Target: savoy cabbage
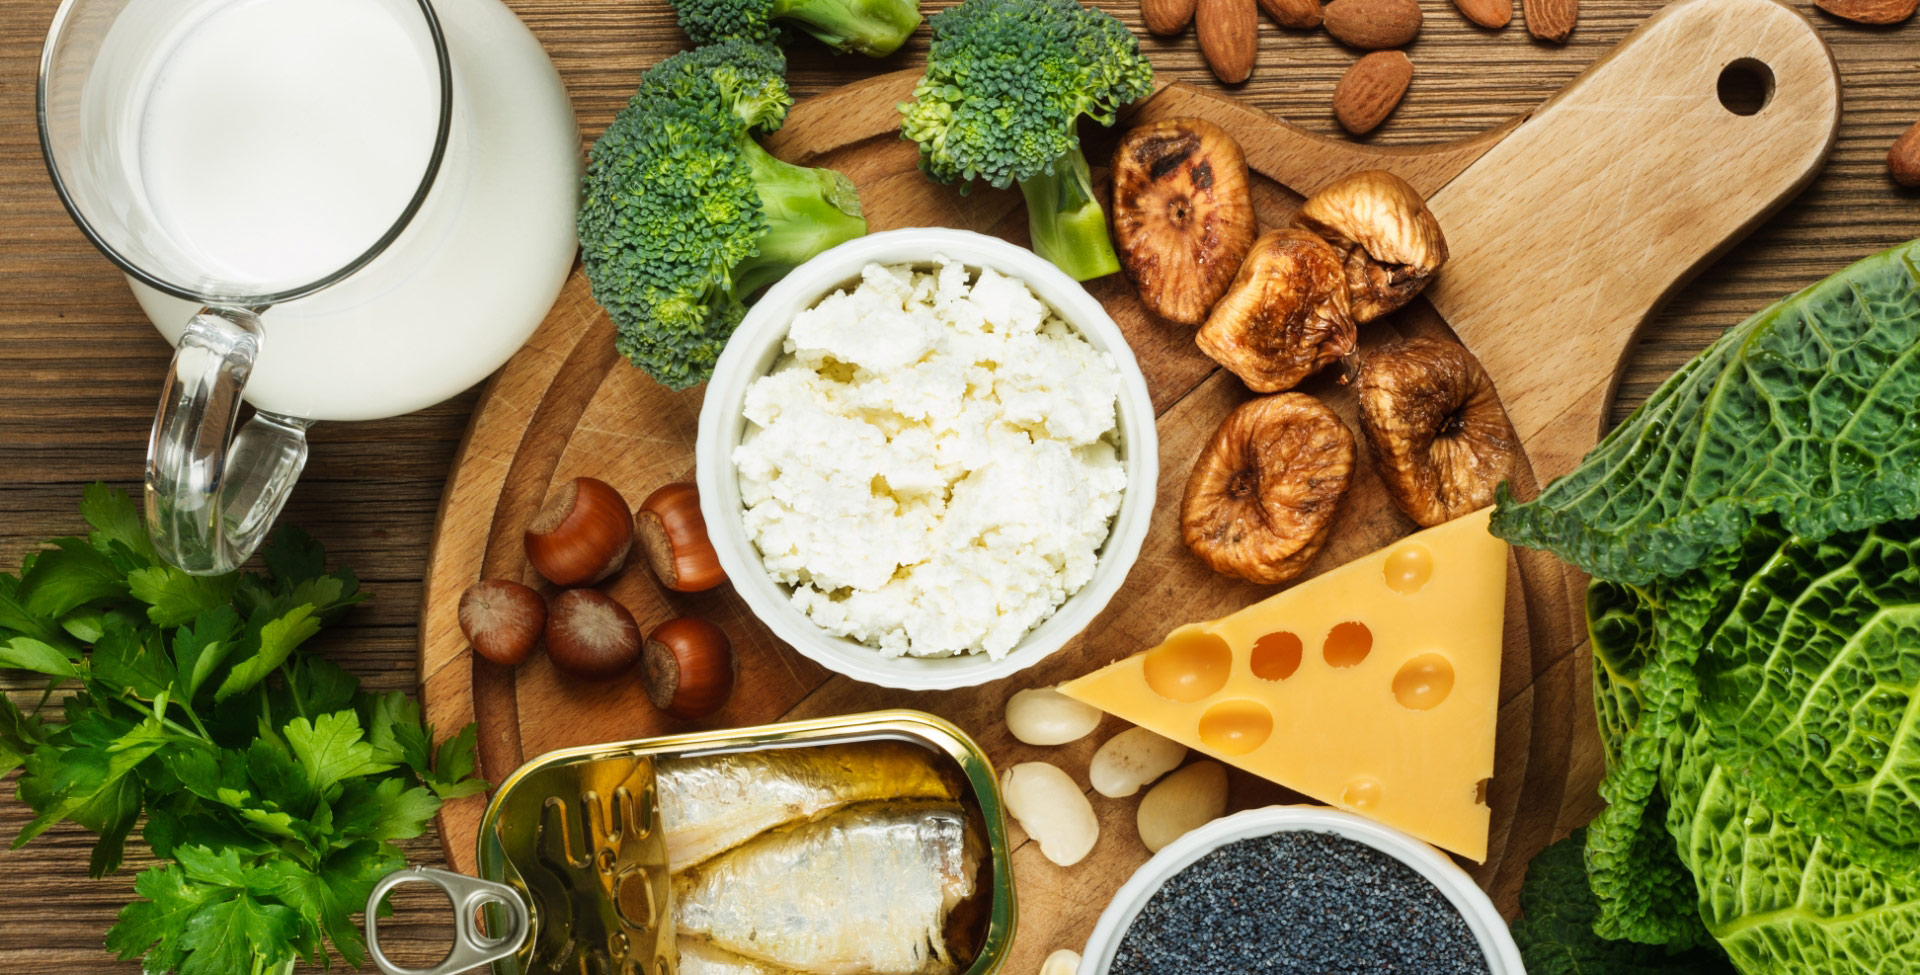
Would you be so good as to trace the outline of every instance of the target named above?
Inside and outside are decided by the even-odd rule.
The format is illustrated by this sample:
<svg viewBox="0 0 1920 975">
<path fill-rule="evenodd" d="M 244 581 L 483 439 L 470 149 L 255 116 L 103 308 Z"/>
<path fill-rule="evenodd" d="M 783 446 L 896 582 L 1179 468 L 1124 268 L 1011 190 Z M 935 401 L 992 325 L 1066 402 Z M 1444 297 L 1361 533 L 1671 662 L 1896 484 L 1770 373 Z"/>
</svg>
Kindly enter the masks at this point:
<svg viewBox="0 0 1920 975">
<path fill-rule="evenodd" d="M 1605 793 L 1613 805 L 1588 829 L 1587 875 L 1599 908 L 1593 927 L 1603 936 L 1685 948 L 1708 932 L 1745 972 L 1856 975 L 1920 969 L 1920 887 L 1911 868 L 1919 807 L 1914 776 L 1920 644 L 1909 621 L 1920 614 L 1920 521 L 1900 521 L 1816 541 L 1786 534 L 1772 519 L 1761 519 L 1740 546 L 1717 554 L 1680 578 L 1640 587 L 1595 581 L 1590 587 L 1588 612 L 1595 650 L 1595 691 L 1610 763 Z"/>
<path fill-rule="evenodd" d="M 1503 490 L 1492 530 L 1513 543 L 1547 549 L 1598 578 L 1636 584 L 1681 576 L 1713 554 L 1738 545 L 1761 515 L 1774 514 L 1787 531 L 1812 539 L 1920 514 L 1920 439 L 1914 424 L 1920 409 L 1920 240 L 1874 256 L 1762 311 L 1725 334 L 1671 378 L 1591 452 L 1579 468 L 1552 483 L 1533 501 L 1518 504 Z"/>
</svg>

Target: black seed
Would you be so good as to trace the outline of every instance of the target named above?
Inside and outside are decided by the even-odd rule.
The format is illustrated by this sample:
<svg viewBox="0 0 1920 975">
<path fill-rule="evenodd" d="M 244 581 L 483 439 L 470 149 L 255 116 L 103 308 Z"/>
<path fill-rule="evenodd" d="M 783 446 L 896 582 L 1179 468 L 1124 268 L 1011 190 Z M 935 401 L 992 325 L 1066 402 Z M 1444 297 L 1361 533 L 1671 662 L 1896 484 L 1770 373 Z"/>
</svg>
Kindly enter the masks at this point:
<svg viewBox="0 0 1920 975">
<path fill-rule="evenodd" d="M 1320 975 L 1391 972 L 1424 975 L 1487 975 L 1490 967 L 1463 920 L 1437 888 L 1401 861 L 1365 845 L 1333 834 L 1309 831 L 1288 831 L 1226 845 L 1197 861 L 1162 885 L 1124 933 L 1109 975 Z"/>
</svg>

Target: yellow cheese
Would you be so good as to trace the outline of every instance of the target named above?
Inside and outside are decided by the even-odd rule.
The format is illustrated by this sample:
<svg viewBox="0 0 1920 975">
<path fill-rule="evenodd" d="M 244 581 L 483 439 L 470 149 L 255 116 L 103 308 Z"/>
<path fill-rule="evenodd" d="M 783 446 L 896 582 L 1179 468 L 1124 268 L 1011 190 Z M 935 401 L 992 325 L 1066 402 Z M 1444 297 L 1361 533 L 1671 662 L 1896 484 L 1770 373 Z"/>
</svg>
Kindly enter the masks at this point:
<svg viewBox="0 0 1920 975">
<path fill-rule="evenodd" d="M 1361 814 L 1474 860 L 1485 860 L 1489 825 L 1485 793 L 1493 768 L 1507 573 L 1507 545 L 1487 532 L 1491 508 L 1422 532 L 1219 620 L 1182 626 L 1158 646 L 1060 687 L 1062 693 L 1327 803 Z"/>
</svg>

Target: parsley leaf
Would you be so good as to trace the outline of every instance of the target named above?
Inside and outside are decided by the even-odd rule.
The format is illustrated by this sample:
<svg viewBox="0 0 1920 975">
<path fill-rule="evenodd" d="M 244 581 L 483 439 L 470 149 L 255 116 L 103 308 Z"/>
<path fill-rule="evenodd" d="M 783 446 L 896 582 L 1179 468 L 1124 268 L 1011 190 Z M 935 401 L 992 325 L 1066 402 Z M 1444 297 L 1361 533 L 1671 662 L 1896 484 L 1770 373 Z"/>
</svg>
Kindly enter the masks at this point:
<svg viewBox="0 0 1920 975">
<path fill-rule="evenodd" d="M 147 612 L 150 621 L 157 626 L 176 626 L 187 623 L 228 603 L 236 585 L 234 576 L 195 576 L 169 565 L 158 565 L 130 572 L 127 578 L 133 598 L 149 605 Z"/>
<path fill-rule="evenodd" d="M 321 623 L 314 615 L 314 606 L 302 605 L 262 626 L 259 633 L 259 648 L 255 654 L 238 662 L 215 692 L 216 703 L 255 687 L 287 659 L 299 645 L 319 631 Z"/>
<path fill-rule="evenodd" d="M 120 868 L 129 836 L 145 815 L 142 837 L 164 864 L 140 874 L 130 903 L 107 935 L 107 947 L 156 975 L 262 975 L 295 958 L 329 964 L 328 946 L 357 966 L 366 955 L 354 918 L 378 878 L 404 864 L 395 840 L 419 836 L 447 798 L 479 791 L 471 725 L 436 749 L 416 703 L 400 693 L 368 694 L 339 666 L 301 653 L 306 640 L 366 596 L 349 570 L 327 571 L 321 547 L 297 531 L 283 529 L 263 550 L 267 573 L 196 578 L 164 564 L 155 555 L 130 497 L 98 485 L 88 489 L 81 510 L 94 531 L 25 556 L 19 575 L 0 573 L 0 667 L 25 669 L 74 688 L 58 709 L 64 720 L 43 720 L 0 695 L 0 774 L 21 767 L 15 794 L 35 815 L 12 841 L 21 846 L 64 819 L 98 834 L 89 868 L 97 876 Z"/>
<path fill-rule="evenodd" d="M 27 637 L 17 637 L 0 646 L 0 666 L 26 670 L 54 677 L 71 678 L 78 676 L 78 670 L 74 663 L 63 651 L 46 643 Z"/>
<path fill-rule="evenodd" d="M 341 781 L 390 770 L 393 766 L 375 762 L 373 747 L 365 742 L 357 717 L 351 710 L 321 715 L 311 722 L 304 718 L 295 718 L 284 728 L 287 742 L 314 790 L 325 792 Z"/>
</svg>

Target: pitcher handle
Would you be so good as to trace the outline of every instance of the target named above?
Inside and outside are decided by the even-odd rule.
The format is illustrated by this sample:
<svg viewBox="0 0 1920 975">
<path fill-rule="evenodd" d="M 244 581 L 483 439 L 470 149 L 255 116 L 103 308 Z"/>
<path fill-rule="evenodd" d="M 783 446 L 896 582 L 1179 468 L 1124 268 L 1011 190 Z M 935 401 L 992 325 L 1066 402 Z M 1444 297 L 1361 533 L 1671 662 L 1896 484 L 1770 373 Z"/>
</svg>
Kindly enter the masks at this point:
<svg viewBox="0 0 1920 975">
<path fill-rule="evenodd" d="M 240 307 L 207 306 L 190 321 L 178 345 L 161 398 L 150 441 L 145 479 L 145 507 L 149 533 L 160 556 L 193 575 L 232 572 L 252 554 L 284 505 L 306 461 L 308 420 L 260 411 L 233 437 L 243 393 L 265 336 L 257 313 Z"/>
<path fill-rule="evenodd" d="M 517 890 L 507 885 L 434 868 L 412 867 L 391 873 L 377 883 L 367 901 L 363 924 L 369 958 L 384 975 L 455 975 L 514 954 L 525 944 L 531 926 L 528 908 Z M 422 969 L 411 969 L 395 964 L 380 948 L 378 933 L 378 906 L 392 890 L 407 883 L 424 883 L 440 888 L 452 902 L 455 920 L 455 942 L 448 955 L 435 965 Z M 488 915 L 502 919 L 506 929 L 495 937 L 480 931 L 478 918 L 481 908 L 498 907 Z"/>
</svg>

